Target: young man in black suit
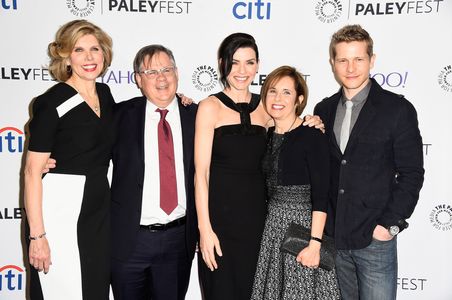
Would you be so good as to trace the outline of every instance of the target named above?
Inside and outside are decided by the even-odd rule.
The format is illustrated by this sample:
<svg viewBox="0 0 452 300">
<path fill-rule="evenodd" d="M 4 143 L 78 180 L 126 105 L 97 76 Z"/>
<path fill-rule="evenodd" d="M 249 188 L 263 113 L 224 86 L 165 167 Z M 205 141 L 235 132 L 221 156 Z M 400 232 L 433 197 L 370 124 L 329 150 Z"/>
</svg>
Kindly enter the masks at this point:
<svg viewBox="0 0 452 300">
<path fill-rule="evenodd" d="M 331 180 L 330 192 L 332 200 L 328 214 L 327 231 L 335 237 L 338 253 L 336 263 L 338 279 L 343 299 L 396 299 L 397 284 L 397 234 L 408 226 L 406 221 L 411 215 L 416 205 L 422 185 L 424 172 L 423 164 L 422 141 L 418 127 L 417 115 L 413 105 L 403 97 L 382 89 L 375 80 L 369 78 L 369 73 L 374 64 L 373 42 L 367 31 L 357 25 L 348 25 L 338 31 L 333 35 L 330 46 L 330 60 L 336 79 L 341 85 L 339 92 L 317 104 L 314 113 L 320 116 L 324 123 L 330 142 Z"/>
<path fill-rule="evenodd" d="M 138 299 L 173 300 L 184 299 L 188 288 L 191 265 L 195 252 L 197 237 L 197 226 L 194 199 L 194 164 L 193 160 L 194 130 L 197 105 L 184 106 L 176 92 L 178 84 L 178 72 L 172 51 L 160 45 L 152 45 L 142 48 L 137 54 L 134 61 L 135 79 L 144 96 L 119 103 L 115 106 L 116 142 L 113 148 L 112 160 L 114 168 L 111 188 L 112 202 L 112 285 L 115 299 Z"/>
</svg>

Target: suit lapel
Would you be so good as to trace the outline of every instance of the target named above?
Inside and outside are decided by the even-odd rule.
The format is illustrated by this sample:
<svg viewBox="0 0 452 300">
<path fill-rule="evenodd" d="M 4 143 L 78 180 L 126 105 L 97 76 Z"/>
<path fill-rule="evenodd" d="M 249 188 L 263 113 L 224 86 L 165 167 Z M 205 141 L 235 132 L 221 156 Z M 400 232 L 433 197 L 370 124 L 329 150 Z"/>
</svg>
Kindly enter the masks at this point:
<svg viewBox="0 0 452 300">
<path fill-rule="evenodd" d="M 189 109 L 181 104 L 181 100 L 178 95 L 177 98 L 178 105 L 181 123 L 182 138 L 183 146 L 183 156 L 184 172 L 186 180 L 189 178 L 190 174 L 189 170 L 191 159 L 193 156 L 194 132 L 194 123 L 193 116 L 189 113 Z"/>
<path fill-rule="evenodd" d="M 377 82 L 373 81 L 368 97 L 363 107 L 360 112 L 356 122 L 350 134 L 349 140 L 347 144 L 346 150 L 352 147 L 356 142 L 362 131 L 371 123 L 373 118 L 376 113 L 375 107 L 374 106 L 374 102 L 376 98 L 376 93 L 378 93 L 378 89 L 379 87 Z"/>
<path fill-rule="evenodd" d="M 337 144 L 337 140 L 334 131 L 334 126 L 336 114 L 337 106 L 340 99 L 341 93 L 341 89 L 339 92 L 334 95 L 331 104 L 329 112 L 328 120 L 326 124 L 325 123 L 326 128 L 326 132 L 330 132 L 329 133 L 330 144 L 333 145 L 333 152 L 337 157 L 341 157 L 342 155 L 339 145 Z"/>
<path fill-rule="evenodd" d="M 139 161 L 140 167 L 144 167 L 144 155 L 145 147 L 144 143 L 145 125 L 146 103 L 146 98 L 142 96 L 142 101 L 137 102 L 132 108 L 129 112 L 129 120 L 134 126 L 131 130 L 130 134 L 136 134 L 138 138 L 136 138 L 139 156 Z"/>
</svg>

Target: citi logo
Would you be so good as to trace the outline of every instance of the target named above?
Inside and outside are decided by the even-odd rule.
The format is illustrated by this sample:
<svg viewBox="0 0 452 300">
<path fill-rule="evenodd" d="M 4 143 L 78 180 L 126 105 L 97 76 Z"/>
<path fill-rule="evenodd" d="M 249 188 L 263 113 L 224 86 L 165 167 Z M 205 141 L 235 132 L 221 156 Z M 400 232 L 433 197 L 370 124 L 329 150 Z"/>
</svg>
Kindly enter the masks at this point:
<svg viewBox="0 0 452 300">
<path fill-rule="evenodd" d="M 256 18 L 260 20 L 264 19 L 269 20 L 271 15 L 271 3 L 269 2 L 266 3 L 261 0 L 255 0 L 255 2 L 238 2 L 232 7 L 232 12 L 235 18 L 240 19 L 252 19 Z"/>
<path fill-rule="evenodd" d="M 23 152 L 24 144 L 24 133 L 20 130 L 14 127 L 5 127 L 0 129 L 0 153 L 8 152 L 11 153 L 17 153 L 15 152 L 21 153 Z"/>
<path fill-rule="evenodd" d="M 1 0 L 1 5 L 2 9 L 9 10 L 17 10 L 17 0 Z"/>
<path fill-rule="evenodd" d="M 12 265 L 6 265 L 0 268 L 0 291 L 14 291 L 23 290 L 24 286 L 24 270 L 18 266 Z"/>
</svg>

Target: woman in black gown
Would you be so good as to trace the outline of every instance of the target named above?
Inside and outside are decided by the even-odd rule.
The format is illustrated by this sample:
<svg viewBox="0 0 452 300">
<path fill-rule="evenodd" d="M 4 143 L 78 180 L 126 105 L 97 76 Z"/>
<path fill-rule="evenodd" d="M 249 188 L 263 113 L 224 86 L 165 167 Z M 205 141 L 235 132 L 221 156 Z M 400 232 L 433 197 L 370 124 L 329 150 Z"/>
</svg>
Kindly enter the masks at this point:
<svg viewBox="0 0 452 300">
<path fill-rule="evenodd" d="M 251 94 L 249 87 L 258 69 L 259 62 L 258 49 L 253 37 L 244 33 L 236 33 L 227 37 L 222 43 L 218 51 L 219 68 L 224 90 L 200 102 L 197 115 L 195 137 L 195 190 L 200 236 L 200 249 L 203 256 L 198 258 L 201 286 L 205 299 L 250 300 L 253 281 L 266 211 L 265 183 L 261 169 L 261 163 L 266 147 L 266 127 L 270 118 L 263 108 L 259 95 Z"/>
<path fill-rule="evenodd" d="M 24 172 L 25 186 L 25 203 L 29 228 L 29 262 L 39 273 L 39 278 L 33 269 L 31 277 L 30 299 L 82 299 L 108 299 L 110 274 L 109 263 L 110 259 L 109 252 L 109 202 L 110 198 L 107 171 L 110 157 L 113 97 L 107 85 L 96 82 L 96 78 L 102 75 L 111 63 L 112 57 L 112 42 L 110 37 L 97 26 L 84 20 L 75 20 L 62 26 L 56 34 L 55 41 L 49 44 L 48 52 L 51 59 L 49 69 L 53 77 L 59 82 L 37 98 L 33 105 L 33 116 L 29 125 L 30 137 Z M 56 159 L 59 164 L 41 180 L 42 171 L 49 157 Z M 80 199 L 73 200 L 75 194 L 81 194 Z M 49 182 L 59 185 L 52 189 Z M 57 196 L 46 197 L 56 191 Z M 76 191 L 75 183 L 81 183 Z M 68 255 L 74 251 L 77 255 Z"/>
</svg>

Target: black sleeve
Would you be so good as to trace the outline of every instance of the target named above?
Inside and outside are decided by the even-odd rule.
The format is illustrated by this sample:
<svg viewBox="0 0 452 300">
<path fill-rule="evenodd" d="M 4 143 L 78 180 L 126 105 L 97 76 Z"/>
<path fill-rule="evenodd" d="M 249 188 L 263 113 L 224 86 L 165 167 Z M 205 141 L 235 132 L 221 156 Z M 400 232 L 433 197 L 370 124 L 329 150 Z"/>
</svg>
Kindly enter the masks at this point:
<svg viewBox="0 0 452 300">
<path fill-rule="evenodd" d="M 52 106 L 44 94 L 44 95 L 38 97 L 33 104 L 32 113 L 32 118 L 29 124 L 29 131 L 30 135 L 28 148 L 30 151 L 43 152 L 51 152 L 57 130 L 59 118 L 56 108 Z"/>
<path fill-rule="evenodd" d="M 310 179 L 311 187 L 312 210 L 326 212 L 328 207 L 328 197 L 330 177 L 329 147 L 327 137 L 319 129 L 309 128 L 309 142 L 307 145 L 307 161 Z"/>
<path fill-rule="evenodd" d="M 417 114 L 415 108 L 407 100 L 403 99 L 402 106 L 400 110 L 394 130 L 394 138 L 393 147 L 394 159 L 397 175 L 394 186 L 392 199 L 387 205 L 384 213 L 377 221 L 379 225 L 388 226 L 396 224 L 398 220 L 409 218 L 413 212 L 418 200 L 420 190 L 423 184 L 424 177 L 422 140 L 418 126 Z"/>
</svg>

